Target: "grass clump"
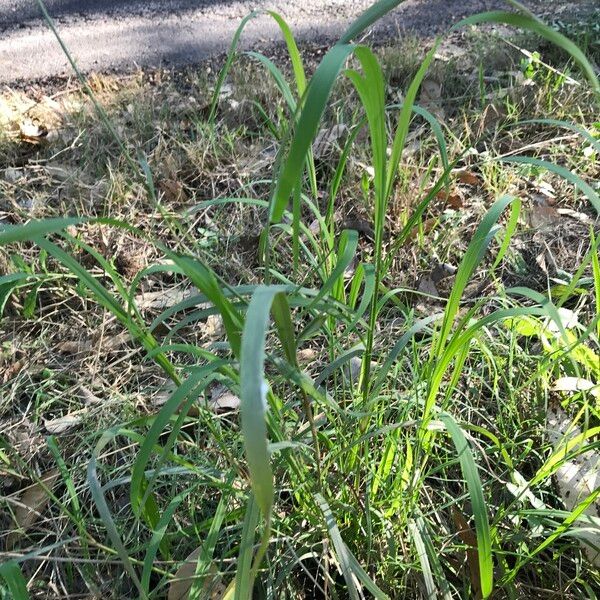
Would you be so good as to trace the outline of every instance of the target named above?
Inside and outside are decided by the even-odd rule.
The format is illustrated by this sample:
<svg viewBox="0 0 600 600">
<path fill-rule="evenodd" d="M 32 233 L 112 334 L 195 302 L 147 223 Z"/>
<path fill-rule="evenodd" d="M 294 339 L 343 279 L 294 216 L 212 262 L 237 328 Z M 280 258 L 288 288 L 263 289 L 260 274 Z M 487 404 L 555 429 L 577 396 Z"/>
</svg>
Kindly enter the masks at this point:
<svg viewBox="0 0 600 600">
<path fill-rule="evenodd" d="M 351 41 L 396 3 L 380 2 L 359 19 L 315 67 L 310 78 L 288 26 L 276 15 L 292 63 L 287 74 L 265 55 L 249 54 L 273 79 L 247 104 L 229 94 L 227 76 L 236 70 L 237 39 L 212 90 L 196 75 L 165 87 L 173 108 L 165 112 L 164 95 L 134 104 L 138 83 L 102 102 L 103 89 L 89 89 L 102 112 L 95 122 L 82 102 L 68 126 L 77 130 L 64 151 L 80 159 L 89 182 L 79 173 L 57 185 L 51 157 L 40 155 L 43 174 L 27 180 L 30 165 L 14 166 L 3 184 L 11 222 L 0 229 L 3 262 L 0 295 L 5 337 L 2 413 L 5 424 L 0 455 L 7 480 L 2 594 L 17 598 L 88 594 L 119 598 L 276 598 L 553 597 L 557 581 L 565 581 L 563 597 L 593 597 L 597 590 L 598 492 L 584 475 L 568 501 L 553 481 L 575 460 L 596 455 L 598 419 L 600 269 L 598 265 L 596 133 L 590 129 L 599 87 L 592 67 L 577 47 L 527 14 L 493 12 L 460 23 L 498 22 L 527 28 L 558 45 L 580 66 L 568 77 L 538 60 L 533 73 L 486 75 L 482 64 L 471 63 L 475 77 L 433 64 L 444 48 L 437 40 L 417 64 L 384 69 L 375 51 Z M 17 165 L 21 144 L 8 140 L 2 159 Z M 33 219 L 20 194 L 45 201 Z M 445 102 L 440 87 L 446 76 L 456 97 Z M 575 249 L 564 244 L 566 234 L 579 241 Z M 404 69 L 413 71 L 397 93 Z"/>
</svg>

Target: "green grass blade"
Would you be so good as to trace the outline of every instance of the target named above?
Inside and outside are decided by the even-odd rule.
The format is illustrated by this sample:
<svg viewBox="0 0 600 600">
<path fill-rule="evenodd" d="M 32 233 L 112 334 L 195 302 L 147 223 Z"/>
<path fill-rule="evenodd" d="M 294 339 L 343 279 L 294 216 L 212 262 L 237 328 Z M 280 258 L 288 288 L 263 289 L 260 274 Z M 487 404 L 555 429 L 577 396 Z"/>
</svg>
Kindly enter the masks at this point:
<svg viewBox="0 0 600 600">
<path fill-rule="evenodd" d="M 338 41 L 339 44 L 345 44 L 350 42 L 362 33 L 366 29 L 404 1 L 405 0 L 380 0 L 367 9 L 351 24 Z"/>
<path fill-rule="evenodd" d="M 258 287 L 253 295 L 247 311 L 241 346 L 240 370 L 241 402 L 241 425 L 247 461 L 256 503 L 267 518 L 270 514 L 273 502 L 273 477 L 268 450 L 267 428 L 265 421 L 268 387 L 264 378 L 265 344 L 271 306 L 274 297 L 283 290 L 279 286 Z"/>
<path fill-rule="evenodd" d="M 279 26 L 285 41 L 293 71 L 296 83 L 298 98 L 302 98 L 306 88 L 306 77 L 304 68 L 298 48 L 293 35 L 289 27 L 283 18 L 277 13 L 273 11 L 268 11 L 268 14 L 276 21 Z"/>
<path fill-rule="evenodd" d="M 190 490 L 186 491 L 172 498 L 158 521 L 153 531 L 152 536 L 148 543 L 144 558 L 141 579 L 141 585 L 146 594 L 149 594 L 150 581 L 155 558 L 166 532 L 175 512 Z"/>
<path fill-rule="evenodd" d="M 198 260 L 185 256 L 180 256 L 173 253 L 168 253 L 171 260 L 180 267 L 185 274 L 220 312 L 229 343 L 235 355 L 239 357 L 241 340 L 240 334 L 242 327 L 243 320 L 240 314 L 223 292 L 215 275 L 209 268 Z"/>
<path fill-rule="evenodd" d="M 202 588 L 206 575 L 209 571 L 213 558 L 214 553 L 219 537 L 224 519 L 227 513 L 227 504 L 230 496 L 224 492 L 221 497 L 211 521 L 209 531 L 199 553 L 197 565 L 195 574 L 195 578 L 189 591 L 188 600 L 202 600 Z"/>
<path fill-rule="evenodd" d="M 31 221 L 24 225 L 0 225 L 0 246 L 19 241 L 29 241 L 33 239 L 63 230 L 68 227 L 77 225 L 89 221 L 89 219 L 81 218 L 52 218 L 54 219 L 35 220 Z"/>
<path fill-rule="evenodd" d="M 128 552 L 123 543 L 112 516 L 97 475 L 97 461 L 103 450 L 113 439 L 119 435 L 121 427 L 117 426 L 104 432 L 93 450 L 87 469 L 87 478 L 89 489 L 103 524 L 106 529 L 115 550 L 116 550 L 125 570 L 140 593 L 140 598 L 145 600 L 147 596 L 142 586 L 135 569 L 132 563 Z"/>
<path fill-rule="evenodd" d="M 521 203 L 520 199 L 515 199 L 511 206 L 511 213 L 506 226 L 503 240 L 495 260 L 490 270 L 494 272 L 503 259 L 510 245 L 510 243 L 518 225 L 521 207 Z"/>
<path fill-rule="evenodd" d="M 277 86 L 280 90 L 292 114 L 296 111 L 297 102 L 294 98 L 291 90 L 280 69 L 267 57 L 260 53 L 251 51 L 244 54 L 256 60 L 262 64 L 272 76 Z"/>
<path fill-rule="evenodd" d="M 502 162 L 517 164 L 523 164 L 535 166 L 543 168 L 560 176 L 577 188 L 589 199 L 597 213 L 600 215 L 600 197 L 594 189 L 582 179 L 570 170 L 551 162 L 531 157 L 521 156 L 505 158 L 501 159 Z"/>
<path fill-rule="evenodd" d="M 343 540 L 337 524 L 330 508 L 324 497 L 320 494 L 316 494 L 315 497 L 317 503 L 322 512 L 325 519 L 325 523 L 335 551 L 343 577 L 346 583 L 348 596 L 352 600 L 360 600 L 360 594 L 353 577 L 349 556 L 349 552 Z"/>
<path fill-rule="evenodd" d="M 354 230 L 344 230 L 340 236 L 338 252 L 339 258 L 334 268 L 328 278 L 322 285 L 317 294 L 313 299 L 308 309 L 314 307 L 322 298 L 326 296 L 333 287 L 344 277 L 344 273 L 353 260 L 357 250 L 358 244 L 358 233 Z"/>
<path fill-rule="evenodd" d="M 458 311 L 460 300 L 465 289 L 475 269 L 482 259 L 487 248 L 496 231 L 495 226 L 500 216 L 506 207 L 516 199 L 507 195 L 498 199 L 487 212 L 478 227 L 468 247 L 457 271 L 454 284 L 446 307 L 444 319 L 436 344 L 433 348 L 434 355 L 438 354 L 446 343 L 455 317 Z"/>
<path fill-rule="evenodd" d="M 481 23 L 503 23 L 531 31 L 537 34 L 561 48 L 570 55 L 579 65 L 589 81 L 596 95 L 600 96 L 600 84 L 594 68 L 577 45 L 560 33 L 535 18 L 527 15 L 501 11 L 490 11 L 465 18 L 453 26 L 450 31 L 469 25 L 473 25 Z"/>
<path fill-rule="evenodd" d="M 594 283 L 595 297 L 596 313 L 600 315 L 600 260 L 599 255 L 600 241 L 600 237 L 596 238 L 592 228 L 590 228 L 591 246 L 591 250 L 592 270 Z M 600 319 L 597 325 L 597 335 L 600 340 Z"/>
<path fill-rule="evenodd" d="M 455 446 L 464 478 L 466 482 L 471 502 L 475 525 L 480 575 L 481 590 L 483 598 L 489 597 L 493 591 L 494 583 L 493 565 L 490 528 L 489 524 L 487 507 L 484 499 L 483 490 L 477 467 L 465 436 L 461 429 L 449 414 L 443 413 L 440 417 L 451 437 Z"/>
<path fill-rule="evenodd" d="M 254 551 L 254 547 L 255 533 L 260 513 L 258 504 L 251 493 L 248 501 L 243 526 L 236 571 L 234 600 L 251 600 L 253 591 L 252 562 Z"/>
<path fill-rule="evenodd" d="M 5 582 L 13 600 L 29 600 L 29 595 L 27 589 L 26 581 L 20 569 L 18 564 L 13 561 L 8 561 L 0 564 L 0 576 Z"/>
<path fill-rule="evenodd" d="M 335 45 L 325 56 L 319 65 L 308 86 L 305 101 L 294 134 L 287 158 L 282 167 L 269 209 L 269 219 L 272 224 L 280 221 L 286 208 L 293 191 L 300 179 L 304 168 L 306 156 L 309 151 L 334 83 L 346 60 L 353 50 L 354 46 L 344 45 Z"/>
<path fill-rule="evenodd" d="M 515 127 L 532 124 L 535 125 L 548 125 L 552 127 L 568 129 L 580 135 L 598 152 L 600 152 L 600 140 L 596 139 L 591 133 L 581 126 L 567 121 L 555 119 L 543 118 L 545 119 L 531 119 L 521 120 L 515 123 L 507 124 L 506 127 Z"/>
<path fill-rule="evenodd" d="M 293 365 L 297 364 L 296 350 L 295 333 L 291 312 L 286 295 L 282 293 L 277 293 L 274 298 L 272 305 L 272 313 L 275 323 L 278 335 L 288 362 Z"/>
<path fill-rule="evenodd" d="M 421 567 L 423 573 L 423 577 L 428 600 L 433 600 L 437 598 L 437 593 L 429 560 L 426 548 L 421 535 L 420 529 L 424 528 L 421 516 L 416 523 L 412 521 L 408 524 L 409 531 L 413 541 Z"/>
<path fill-rule="evenodd" d="M 404 147 L 417 94 L 421 84 L 426 74 L 438 48 L 440 41 L 437 39 L 432 48 L 426 55 L 411 83 L 407 91 L 400 113 L 396 130 L 394 137 L 387 175 L 386 188 L 386 196 L 388 198 L 391 193 L 400 160 Z"/>
</svg>

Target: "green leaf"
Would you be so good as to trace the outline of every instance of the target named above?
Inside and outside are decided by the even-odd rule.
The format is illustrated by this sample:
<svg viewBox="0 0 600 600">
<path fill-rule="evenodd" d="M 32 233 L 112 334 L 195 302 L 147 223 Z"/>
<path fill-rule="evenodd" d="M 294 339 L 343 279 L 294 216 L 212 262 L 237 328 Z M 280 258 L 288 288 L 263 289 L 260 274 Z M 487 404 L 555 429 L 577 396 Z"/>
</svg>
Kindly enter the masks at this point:
<svg viewBox="0 0 600 600">
<path fill-rule="evenodd" d="M 305 165 L 306 156 L 309 151 L 334 83 L 346 60 L 353 50 L 355 46 L 345 45 L 335 45 L 325 56 L 320 63 L 307 88 L 306 97 L 292 140 L 290 149 L 286 160 L 278 177 L 276 187 L 269 208 L 270 223 L 276 223 L 280 221 L 293 191 L 300 179 Z"/>
<path fill-rule="evenodd" d="M 242 534 L 238 556 L 235 581 L 235 591 L 234 600 L 251 600 L 252 596 L 253 578 L 252 560 L 254 548 L 255 531 L 258 524 L 259 514 L 259 507 L 253 495 L 250 495 L 247 506 L 243 526 Z"/>
<path fill-rule="evenodd" d="M 452 27 L 452 31 L 467 25 L 490 22 L 497 23 L 503 23 L 531 31 L 539 35 L 563 49 L 578 63 L 589 81 L 596 94 L 600 96 L 600 84 L 596 75 L 594 68 L 577 45 L 563 35 L 532 16 L 502 11 L 491 11 L 489 12 L 481 13 L 465 18 Z"/>
<path fill-rule="evenodd" d="M 451 437 L 457 452 L 463 476 L 466 482 L 471 502 L 475 525 L 480 573 L 481 592 L 484 598 L 489 597 L 493 590 L 493 566 L 490 529 L 487 509 L 484 498 L 482 486 L 477 467 L 465 436 L 462 430 L 448 413 L 442 413 L 440 417 Z"/>
<path fill-rule="evenodd" d="M 0 576 L 5 582 L 13 600 L 29 600 L 26 581 L 17 563 L 13 561 L 8 561 L 0 564 Z"/>
<path fill-rule="evenodd" d="M 264 378 L 265 342 L 269 321 L 269 314 L 273 300 L 277 294 L 284 290 L 279 286 L 261 286 L 256 289 L 248 306 L 241 344 L 240 370 L 241 404 L 241 421 L 246 457 L 249 468 L 252 487 L 258 505 L 265 516 L 270 515 L 273 502 L 273 476 L 270 463 L 268 448 L 267 429 L 265 419 L 267 407 L 267 397 L 268 387 Z"/>
</svg>

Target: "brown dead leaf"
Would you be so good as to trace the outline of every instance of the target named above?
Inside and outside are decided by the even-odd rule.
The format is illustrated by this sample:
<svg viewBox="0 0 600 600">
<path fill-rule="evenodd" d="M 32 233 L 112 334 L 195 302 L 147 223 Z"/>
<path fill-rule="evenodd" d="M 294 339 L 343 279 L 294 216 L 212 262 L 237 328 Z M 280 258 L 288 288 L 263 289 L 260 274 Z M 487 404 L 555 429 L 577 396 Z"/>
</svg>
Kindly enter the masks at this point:
<svg viewBox="0 0 600 600">
<path fill-rule="evenodd" d="M 420 89 L 419 104 L 441 119 L 445 118 L 445 112 L 441 102 L 442 88 L 441 82 L 431 77 L 427 77 L 423 81 Z"/>
<path fill-rule="evenodd" d="M 468 546 L 467 553 L 467 559 L 473 595 L 474 598 L 478 599 L 482 598 L 480 583 L 480 577 L 479 558 L 477 548 L 477 538 L 475 533 L 468 523 L 464 516 L 458 508 L 452 507 L 452 516 L 458 535 L 463 543 Z"/>
<path fill-rule="evenodd" d="M 60 474 L 59 469 L 53 469 L 41 475 L 40 480 L 25 490 L 14 512 L 15 524 L 19 531 L 13 531 L 7 536 L 5 545 L 7 550 L 12 550 L 15 546 L 22 534 L 32 527 L 35 522 L 41 517 L 48 503 L 49 499 L 47 490 L 51 491 L 57 484 Z"/>
<path fill-rule="evenodd" d="M 162 179 L 158 185 L 159 189 L 164 195 L 164 199 L 166 203 L 175 204 L 185 202 L 187 198 L 185 190 L 181 182 L 173 179 Z"/>
<path fill-rule="evenodd" d="M 187 600 L 196 572 L 197 561 L 202 549 L 200 546 L 190 554 L 178 569 L 170 585 L 167 600 Z M 215 565 L 212 562 L 202 586 L 203 594 L 200 596 L 209 600 L 216 600 L 222 598 L 226 591 L 226 587 L 223 583 L 221 578 Z"/>
<path fill-rule="evenodd" d="M 91 340 L 66 340 L 61 342 L 56 345 L 56 351 L 62 354 L 74 355 L 91 350 Z"/>
<path fill-rule="evenodd" d="M 481 185 L 481 181 L 479 177 L 474 173 L 464 169 L 462 169 L 454 172 L 457 180 L 461 183 L 471 186 L 476 187 Z"/>
<path fill-rule="evenodd" d="M 333 152 L 339 145 L 342 139 L 347 135 L 348 127 L 344 124 L 340 124 L 327 128 L 321 129 L 318 133 L 314 141 L 312 146 L 314 158 L 319 159 L 325 158 Z"/>
<path fill-rule="evenodd" d="M 590 392 L 595 397 L 600 399 L 600 384 L 595 384 L 589 380 L 577 377 L 561 377 L 555 381 L 554 385 L 552 388 L 553 391 L 559 391 L 575 393 L 575 392 L 586 391 Z"/>
<path fill-rule="evenodd" d="M 316 359 L 317 355 L 317 351 L 311 348 L 305 348 L 297 352 L 297 358 L 298 362 L 304 364 L 312 362 Z"/>
<path fill-rule="evenodd" d="M 546 431 L 555 453 L 568 454 L 569 458 L 561 462 L 555 473 L 556 482 L 565 507 L 569 511 L 573 511 L 578 505 L 595 492 L 600 485 L 600 472 L 598 468 L 600 461 L 598 453 L 595 449 L 583 451 L 585 440 L 567 450 L 567 443 L 582 435 L 582 430 L 562 408 L 559 403 L 550 406 L 547 414 Z M 580 542 L 590 562 L 596 567 L 600 566 L 600 534 L 597 525 L 587 528 L 583 527 L 579 528 L 581 534 Z M 587 506 L 582 516 L 597 520 L 600 516 L 600 503 L 597 501 Z"/>
<path fill-rule="evenodd" d="M 49 420 L 44 419 L 44 426 L 47 432 L 54 435 L 62 434 L 67 432 L 80 424 L 87 409 L 85 409 L 65 415 L 64 416 Z"/>
<path fill-rule="evenodd" d="M 240 398 L 237 396 L 226 387 L 222 385 L 217 385 L 212 389 L 211 398 L 207 406 L 216 413 L 227 411 L 236 410 L 240 407 Z"/>
<path fill-rule="evenodd" d="M 2 384 L 6 383 L 15 376 L 23 369 L 25 365 L 25 359 L 20 359 L 8 366 L 4 371 L 2 378 Z"/>
</svg>

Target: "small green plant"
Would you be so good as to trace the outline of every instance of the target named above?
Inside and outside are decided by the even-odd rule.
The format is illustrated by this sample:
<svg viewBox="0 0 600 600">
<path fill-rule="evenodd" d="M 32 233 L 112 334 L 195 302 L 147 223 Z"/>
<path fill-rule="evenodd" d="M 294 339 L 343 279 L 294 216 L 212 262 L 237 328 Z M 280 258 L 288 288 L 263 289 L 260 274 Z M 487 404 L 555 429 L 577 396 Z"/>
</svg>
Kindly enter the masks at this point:
<svg viewBox="0 0 600 600">
<path fill-rule="evenodd" d="M 561 319 L 560 302 L 522 288 L 505 290 L 496 276 L 518 226 L 522 203 L 513 195 L 502 195 L 487 209 L 460 262 L 449 297 L 440 311 L 419 320 L 386 281 L 386 274 L 396 254 L 422 224 L 427 208 L 448 186 L 453 167 L 442 128 L 430 112 L 414 103 L 439 45 L 439 39 L 423 59 L 399 106 L 388 101 L 384 73 L 373 49 L 352 41 L 400 2 L 382 0 L 366 11 L 325 55 L 309 81 L 290 29 L 277 13 L 268 13 L 280 26 L 292 64 L 293 86 L 267 56 L 250 53 L 273 76 L 288 109 L 268 201 L 253 197 L 217 199 L 212 204 L 260 206 L 265 211 L 259 284 L 229 285 L 194 254 L 148 239 L 163 258 L 127 282 L 108 259 L 73 232 L 84 223 L 116 228 L 145 239 L 144 232 L 116 219 L 57 218 L 0 228 L 0 246 L 33 242 L 55 265 L 61 265 L 95 303 L 113 316 L 173 382 L 174 391 L 159 412 L 98 432 L 87 470 L 87 486 L 109 538 L 111 553 L 119 559 L 137 598 L 158 598 L 180 578 L 170 565 L 180 561 L 172 528 L 174 517 L 196 488 L 205 488 L 215 511 L 200 525 L 181 527 L 186 539 L 197 541 L 186 597 L 203 597 L 212 582 L 218 552 L 226 561 L 223 598 L 292 597 L 290 578 L 313 580 L 323 597 L 386 598 L 415 594 L 422 583 L 427 597 L 518 597 L 517 578 L 550 544 L 562 538 L 581 513 L 576 510 L 557 524 L 548 511 L 532 515 L 507 493 L 507 482 L 528 491 L 548 482 L 563 458 L 557 456 L 527 480 L 517 467 L 520 440 L 510 447 L 486 427 L 455 416 L 460 396 L 470 393 L 458 385 L 470 361 L 487 365 L 498 381 L 511 380 L 501 363 L 515 358 L 517 336 L 537 335 L 550 355 L 592 370 L 597 356 L 585 340 L 598 339 L 598 319 L 577 336 Z M 401 217 L 402 227 L 386 245 L 386 220 L 398 183 L 399 167 L 415 115 L 431 127 L 438 145 L 430 187 Z M 358 260 L 359 236 L 352 228 L 336 234 L 334 215 L 345 171 L 360 132 L 367 129 L 371 176 L 361 187 L 373 219 L 372 253 L 368 260 Z M 320 187 L 312 147 L 334 86 L 342 77 L 353 86 L 361 107 L 326 186 L 324 205 L 318 202 Z M 501 23 L 527 28 L 558 45 L 579 64 L 597 94 L 599 86 L 593 69 L 577 46 L 527 13 L 494 11 L 463 19 L 455 28 L 481 23 Z M 188 281 L 198 292 L 163 311 L 150 325 L 135 300 L 145 278 L 161 274 Z M 216 383 L 240 394 L 240 427 L 225 428 L 199 400 Z M 124 478 L 104 481 L 103 459 L 113 445 L 125 442 L 136 446 L 134 466 Z M 567 169 L 533 157 L 519 156 L 506 160 L 562 175 L 600 211 L 600 200 L 594 188 Z M 215 350 L 186 341 L 185 328 L 198 327 L 211 314 L 220 316 L 227 341 Z M 49 276 L 24 272 L 0 277 L 0 309 L 14 290 L 28 285 L 37 292 Z M 475 272 L 484 265 L 495 284 L 494 296 L 464 303 L 464 293 Z M 327 363 L 318 376 L 305 372 L 298 357 L 317 335 L 323 341 Z M 236 57 L 239 38 L 254 13 L 242 21 L 217 82 L 208 119 L 216 127 L 220 90 Z M 107 496 L 110 489 L 128 485 L 131 528 L 121 527 Z M 27 598 L 26 583 L 16 560 L 0 565 L 0 573 L 14 598 Z M 447 542 L 467 553 L 469 577 L 463 579 L 441 549 Z M 152 173 L 145 159 L 130 158 L 153 201 L 157 200 Z M 381 334 L 390 310 L 403 318 L 402 334 L 392 339 Z M 596 307 L 600 301 L 600 272 L 595 241 L 588 262 L 593 266 Z M 503 481 L 487 479 L 482 462 L 489 459 L 502 463 Z M 509 356 L 497 356 L 493 348 L 499 336 L 511 336 Z M 534 542 L 508 528 L 515 521 L 537 534 Z M 426 483 L 438 478 L 451 483 L 430 495 Z M 191 422 L 202 432 L 202 448 L 186 431 Z M 76 494 L 63 512 L 76 521 Z M 194 250 L 210 248 L 211 238 L 205 235 Z M 82 544 L 99 544 L 81 528 Z M 572 279 L 569 297 L 580 284 L 581 273 Z M 165 213 L 170 229 L 177 235 L 178 225 Z M 304 224 L 308 216 L 318 224 L 317 232 Z M 99 267 L 96 272 L 86 266 L 82 255 Z M 194 458 L 181 451 L 180 442 L 192 451 Z M 32 300 L 24 308 L 29 315 L 35 308 Z M 452 508 L 455 526 L 447 521 Z"/>
</svg>

